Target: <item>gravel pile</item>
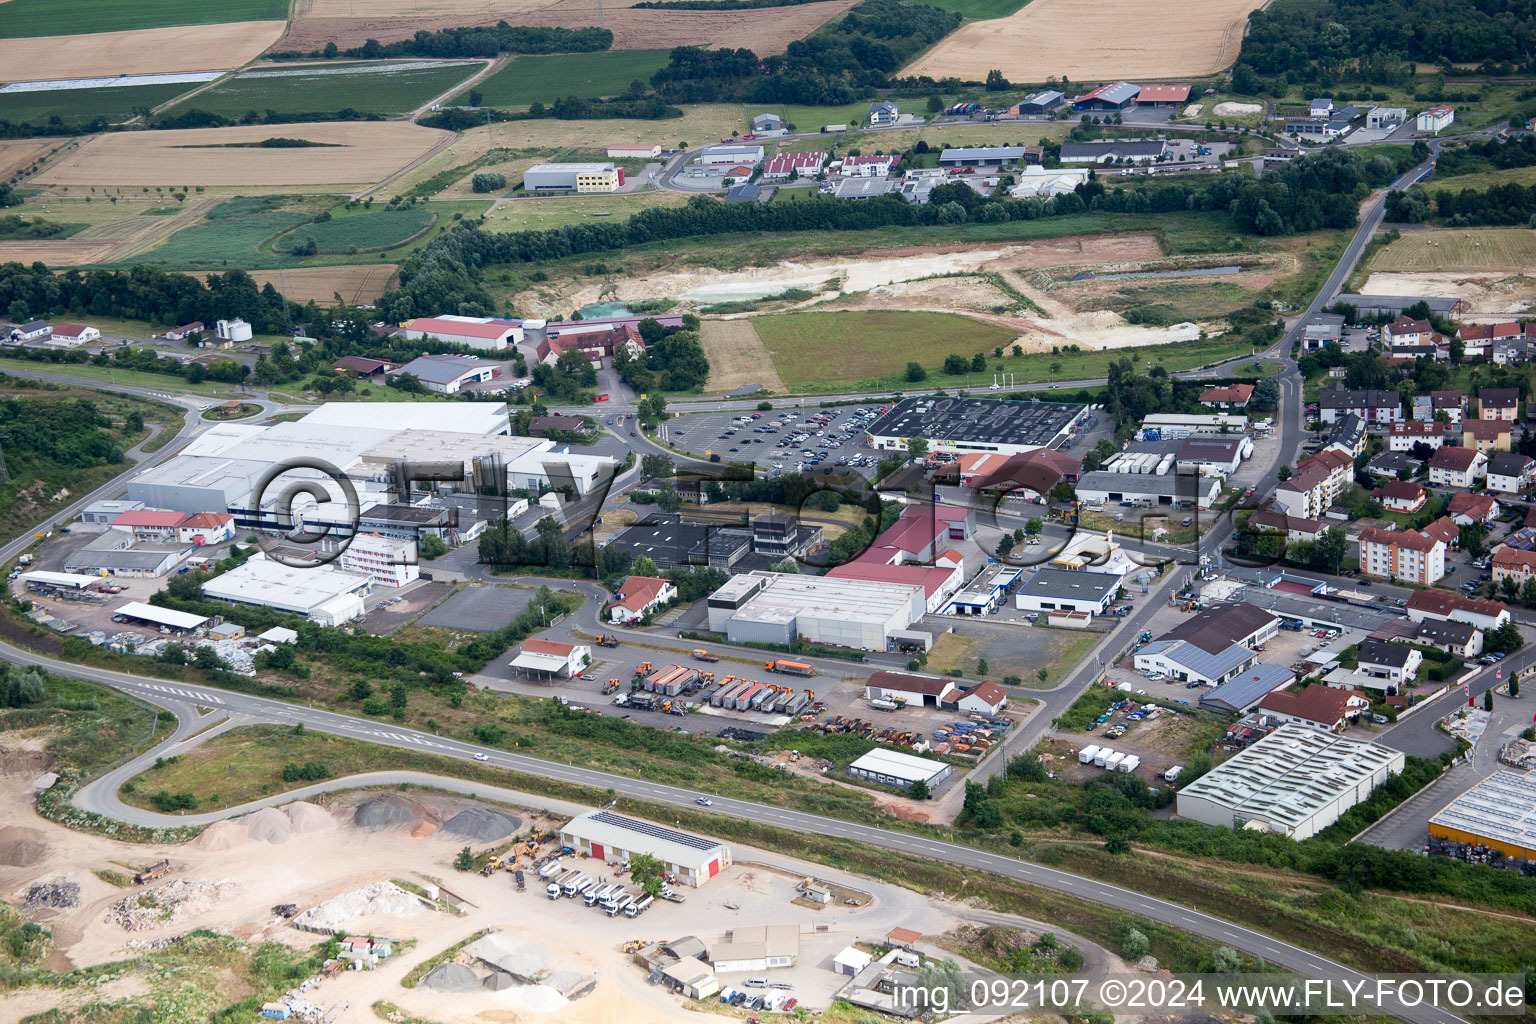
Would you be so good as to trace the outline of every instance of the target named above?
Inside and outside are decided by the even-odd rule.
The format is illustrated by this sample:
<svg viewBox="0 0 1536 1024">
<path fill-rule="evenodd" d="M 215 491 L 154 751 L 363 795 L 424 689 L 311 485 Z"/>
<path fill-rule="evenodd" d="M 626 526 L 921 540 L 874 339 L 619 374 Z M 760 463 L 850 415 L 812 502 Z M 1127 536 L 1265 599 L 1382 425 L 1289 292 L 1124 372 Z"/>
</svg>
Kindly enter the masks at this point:
<svg viewBox="0 0 1536 1024">
<path fill-rule="evenodd" d="M 240 823 L 232 819 L 225 819 L 212 823 L 207 827 L 189 844 L 201 850 L 219 852 L 231 850 L 243 844 L 248 839 L 248 833 Z"/>
<path fill-rule="evenodd" d="M 27 891 L 22 904 L 25 909 L 38 909 L 51 907 L 64 908 L 76 907 L 80 905 L 80 887 L 78 883 L 66 881 L 49 881 L 32 885 Z"/>
<path fill-rule="evenodd" d="M 473 971 L 463 965 L 455 963 L 444 963 L 435 968 L 425 976 L 421 982 L 422 986 L 436 991 L 454 993 L 463 993 L 475 991 L 481 987 L 479 981 Z"/>
<path fill-rule="evenodd" d="M 177 879 L 153 889 L 129 894 L 112 905 L 104 918 L 105 923 L 114 923 L 130 931 L 141 931 L 192 918 L 233 897 L 240 892 L 240 886 L 232 881 L 205 882 Z"/>
<path fill-rule="evenodd" d="M 39 863 L 46 856 L 48 848 L 43 841 L 42 833 L 35 829 L 18 826 L 8 826 L 0 829 L 0 865 L 19 867 L 26 867 Z"/>
<path fill-rule="evenodd" d="M 416 815 L 411 803 L 396 796 L 384 795 L 366 801 L 355 808 L 354 821 L 357 826 L 365 828 L 387 828 L 410 824 L 416 822 Z"/>
<path fill-rule="evenodd" d="M 304 800 L 289 805 L 286 809 L 292 833 L 299 834 L 336 830 L 338 824 L 333 816 L 319 805 Z"/>
<path fill-rule="evenodd" d="M 517 820 L 499 812 L 486 808 L 472 807 L 455 814 L 443 824 L 441 831 L 476 841 L 489 842 L 499 840 L 513 833 L 519 827 Z"/>
<path fill-rule="evenodd" d="M 248 834 L 252 839 L 269 843 L 286 843 L 292 836 L 290 819 L 284 812 L 276 808 L 268 807 L 260 810 L 246 817 L 244 821 Z"/>
<path fill-rule="evenodd" d="M 335 897 L 308 910 L 294 919 L 294 925 L 308 930 L 333 933 L 355 918 L 377 914 L 400 916 L 411 916 L 425 911 L 422 899 L 388 882 L 375 882 L 364 887 Z"/>
</svg>

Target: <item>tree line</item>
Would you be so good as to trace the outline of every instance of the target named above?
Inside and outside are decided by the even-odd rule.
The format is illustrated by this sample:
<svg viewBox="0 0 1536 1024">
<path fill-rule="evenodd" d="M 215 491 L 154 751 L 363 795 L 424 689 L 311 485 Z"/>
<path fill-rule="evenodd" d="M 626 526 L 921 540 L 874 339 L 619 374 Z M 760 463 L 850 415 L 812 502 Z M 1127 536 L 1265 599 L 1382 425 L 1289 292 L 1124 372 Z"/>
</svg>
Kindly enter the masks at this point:
<svg viewBox="0 0 1536 1024">
<path fill-rule="evenodd" d="M 279 51 L 269 55 L 274 59 L 326 58 L 374 59 L 404 57 L 455 58 L 470 57 L 493 57 L 502 54 L 545 54 L 605 51 L 611 48 L 614 36 L 610 29 L 596 27 L 568 28 L 536 26 L 514 26 L 503 20 L 492 26 L 453 27 L 434 31 L 418 30 L 411 38 L 385 44 L 369 38 L 362 46 L 342 49 L 334 42 L 329 42 L 322 48 L 309 51 Z"/>
<path fill-rule="evenodd" d="M 525 111 L 506 111 L 493 108 L 466 109 L 457 107 L 449 107 L 420 119 L 423 126 L 463 132 L 484 125 L 488 119 L 498 123 L 543 119 L 578 120 L 601 119 L 637 119 L 654 120 L 680 118 L 685 112 L 655 95 L 636 94 L 632 90 L 624 95 L 608 98 L 583 98 L 571 95 L 547 105 L 536 101 Z"/>
<path fill-rule="evenodd" d="M 1465 188 L 1455 192 L 1447 188 L 1436 189 L 1432 194 L 1421 185 L 1415 185 L 1404 191 L 1395 190 L 1388 194 L 1384 208 L 1385 220 L 1398 223 L 1417 223 L 1438 219 L 1453 227 L 1486 225 L 1493 226 L 1525 225 L 1536 228 L 1536 185 L 1530 186 L 1508 183 L 1482 191 Z"/>
</svg>

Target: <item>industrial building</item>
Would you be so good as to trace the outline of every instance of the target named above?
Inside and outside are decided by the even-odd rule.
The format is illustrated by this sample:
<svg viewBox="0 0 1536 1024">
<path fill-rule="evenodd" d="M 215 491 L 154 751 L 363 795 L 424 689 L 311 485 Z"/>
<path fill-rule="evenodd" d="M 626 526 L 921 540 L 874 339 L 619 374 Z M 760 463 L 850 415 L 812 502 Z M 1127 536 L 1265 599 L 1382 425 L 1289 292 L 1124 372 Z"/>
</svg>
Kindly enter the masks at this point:
<svg viewBox="0 0 1536 1024">
<path fill-rule="evenodd" d="M 370 577 L 379 586 L 402 587 L 420 578 L 416 541 L 363 533 L 357 533 L 338 559 L 338 566 L 344 571 Z"/>
<path fill-rule="evenodd" d="M 1284 725 L 1177 792 L 1178 815 L 1211 825 L 1269 831 L 1299 840 L 1309 838 L 1338 820 L 1348 809 L 1363 801 L 1405 766 L 1405 754 L 1377 744 L 1355 741 L 1295 725 Z"/>
<path fill-rule="evenodd" d="M 884 651 L 926 613 L 925 589 L 918 585 L 796 575 L 756 571 L 734 577 L 708 597 L 709 630 L 725 634 L 731 642 L 790 644 L 797 639 L 861 650 Z"/>
<path fill-rule="evenodd" d="M 1158 140 L 1110 140 L 1080 143 L 1062 143 L 1060 149 L 1060 161 L 1065 164 L 1154 163 L 1166 158 L 1168 151 L 1166 143 Z"/>
<path fill-rule="evenodd" d="M 1198 703 L 1200 708 L 1217 712 L 1241 714 L 1276 690 L 1292 684 L 1296 677 L 1295 672 L 1282 666 L 1261 662 L 1203 695 Z"/>
<path fill-rule="evenodd" d="M 902 672 L 881 670 L 872 674 L 866 682 L 864 693 L 865 699 L 890 701 L 904 706 L 925 707 L 938 707 L 954 698 L 959 691 L 953 679 Z"/>
<path fill-rule="evenodd" d="M 444 316 L 415 318 L 402 324 L 402 335 L 408 340 L 434 339 L 444 343 L 484 350 L 504 350 L 523 339 L 523 322 L 515 320 L 444 315 Z"/>
<path fill-rule="evenodd" d="M 1073 109 L 1083 111 L 1095 110 L 1106 111 L 1124 110 L 1134 106 L 1140 89 L 1137 85 L 1123 81 L 1102 85 L 1072 100 Z"/>
<path fill-rule="evenodd" d="M 762 162 L 764 157 L 764 146 L 728 145 L 716 145 L 704 148 L 696 160 L 697 164 L 709 166 L 722 166 L 742 164 L 754 167 Z"/>
<path fill-rule="evenodd" d="M 574 191 L 578 193 L 610 193 L 616 191 L 625 184 L 625 171 L 610 162 L 551 162 L 532 166 L 523 172 L 522 187 L 529 192 Z"/>
<path fill-rule="evenodd" d="M 1508 857 L 1536 860 L 1536 774 L 1500 770 L 1487 777 L 1453 800 L 1428 820 L 1428 831 L 1431 836 L 1462 843 L 1482 845 L 1498 850 Z"/>
<path fill-rule="evenodd" d="M 1143 437 L 1155 431 L 1157 436 L 1165 439 L 1182 437 L 1196 433 L 1220 434 L 1225 433 L 1244 433 L 1250 423 L 1245 415 L 1233 413 L 1188 414 L 1182 413 L 1159 413 L 1146 415 L 1142 420 Z"/>
<path fill-rule="evenodd" d="M 797 924 L 740 927 L 730 930 L 729 941 L 712 945 L 708 953 L 713 970 L 720 973 L 760 971 L 794 966 L 799 954 L 800 930 Z"/>
<path fill-rule="evenodd" d="M 903 399 L 866 428 L 866 444 L 879 450 L 906 450 L 909 437 L 926 439 L 933 450 L 984 451 L 1019 454 L 1042 448 L 1056 447 L 1080 434 L 1093 420 L 1091 406 L 1081 404 L 928 396 Z"/>
<path fill-rule="evenodd" d="M 1010 113 L 1021 116 L 1038 116 L 1052 113 L 1066 101 L 1063 93 L 1057 90 L 1044 90 L 1032 94 L 1022 99 L 1010 109 Z"/>
<path fill-rule="evenodd" d="M 847 773 L 853 777 L 900 789 L 909 789 L 914 782 L 921 781 L 932 791 L 951 776 L 951 766 L 945 762 L 904 753 L 884 747 L 875 747 L 851 763 Z"/>
<path fill-rule="evenodd" d="M 102 576 L 116 576 L 136 578 L 155 578 L 165 575 L 190 553 L 190 548 L 177 545 L 174 534 L 163 544 L 137 544 L 132 534 L 113 529 L 105 532 L 93 539 L 84 547 L 68 557 L 63 568 L 68 572 Z"/>
<path fill-rule="evenodd" d="M 96 525 L 110 525 L 125 512 L 142 510 L 145 503 L 137 501 L 115 500 L 104 499 L 92 502 L 83 508 L 80 515 L 80 523 Z"/>
<path fill-rule="evenodd" d="M 429 391 L 440 394 L 451 395 L 459 393 L 466 385 L 490 381 L 498 375 L 500 364 L 462 355 L 421 355 L 392 372 L 397 376 L 413 376 Z"/>
<path fill-rule="evenodd" d="M 719 842 L 602 810 L 578 815 L 561 828 L 561 843 L 602 863 L 625 864 L 636 854 L 648 854 L 661 861 L 668 874 L 689 885 L 700 886 L 732 864 L 730 849 Z"/>
<path fill-rule="evenodd" d="M 944 168 L 972 167 L 977 168 L 994 168 L 1024 163 L 1039 162 L 1038 147 L 1014 146 L 991 146 L 987 147 L 947 147 L 939 153 L 939 167 Z M 1034 160 L 1029 159 L 1033 154 Z"/>
<path fill-rule="evenodd" d="M 1084 612 L 1093 615 L 1103 615 L 1114 600 L 1123 581 L 1122 574 L 1042 567 L 1020 586 L 1015 596 L 1016 607 L 1023 611 L 1042 612 L 1062 610 Z"/>
<path fill-rule="evenodd" d="M 511 666 L 531 676 L 542 679 L 557 678 L 569 678 L 579 675 L 591 659 L 591 649 L 588 645 L 551 641 L 538 638 L 529 638 L 520 645 L 518 655 L 510 662 Z"/>
<path fill-rule="evenodd" d="M 1217 476 L 1207 476 L 1197 471 L 1153 473 L 1117 472 L 1100 470 L 1083 474 L 1076 485 L 1077 498 L 1086 502 L 1113 503 L 1130 502 L 1148 506 L 1193 506 L 1204 509 L 1212 507 L 1221 495 L 1221 479 Z"/>
<path fill-rule="evenodd" d="M 205 597 L 237 604 L 257 605 L 301 615 L 322 626 L 336 626 L 361 616 L 364 610 L 363 599 L 372 591 L 372 577 L 340 571 L 328 565 L 306 568 L 293 567 L 268 559 L 258 552 L 242 565 L 203 583 Z"/>
</svg>

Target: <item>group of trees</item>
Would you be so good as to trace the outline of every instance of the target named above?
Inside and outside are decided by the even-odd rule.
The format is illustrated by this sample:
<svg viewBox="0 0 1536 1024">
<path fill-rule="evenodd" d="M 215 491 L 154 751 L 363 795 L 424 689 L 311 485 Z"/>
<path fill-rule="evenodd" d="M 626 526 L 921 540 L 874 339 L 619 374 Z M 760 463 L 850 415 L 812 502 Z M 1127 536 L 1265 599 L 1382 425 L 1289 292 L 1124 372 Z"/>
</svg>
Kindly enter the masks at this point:
<svg viewBox="0 0 1536 1024">
<path fill-rule="evenodd" d="M 333 42 L 313 51 L 283 51 L 270 54 L 275 59 L 322 58 L 376 59 L 402 57 L 452 58 L 493 57 L 503 54 L 542 54 L 606 51 L 612 46 L 613 34 L 609 29 L 596 27 L 566 28 L 534 26 L 512 26 L 504 20 L 495 25 L 449 28 L 433 31 L 419 30 L 410 38 L 385 44 L 369 38 L 362 46 L 342 49 Z"/>
<path fill-rule="evenodd" d="M 1451 227 L 1490 225 L 1504 226 L 1515 225 L 1536 226 L 1536 185 L 1526 187 L 1515 183 L 1505 183 L 1480 192 L 1467 188 L 1454 193 L 1448 189 L 1437 189 L 1433 194 L 1433 205 L 1428 191 L 1418 184 L 1405 191 L 1391 191 L 1386 198 L 1384 216 L 1389 221 L 1400 223 L 1420 223 L 1437 217 Z"/>
<path fill-rule="evenodd" d="M 890 76 L 917 53 L 929 47 L 959 26 L 961 15 L 927 5 L 889 0 L 865 0 L 807 38 L 790 43 L 784 54 L 761 58 L 748 48 L 708 50 L 695 46 L 676 47 L 665 65 L 650 79 L 660 96 L 672 102 L 709 102 L 728 101 L 833 105 L 848 104 L 892 84 Z"/>
<path fill-rule="evenodd" d="M 669 391 L 691 391 L 702 387 L 708 375 L 710 366 L 701 344 L 698 332 L 699 319 L 688 313 L 679 327 L 667 327 L 653 319 L 643 320 L 638 326 L 645 346 L 642 352 L 634 353 L 626 346 L 615 351 L 614 364 L 622 379 L 638 392 L 644 393 L 657 387 Z"/>
</svg>

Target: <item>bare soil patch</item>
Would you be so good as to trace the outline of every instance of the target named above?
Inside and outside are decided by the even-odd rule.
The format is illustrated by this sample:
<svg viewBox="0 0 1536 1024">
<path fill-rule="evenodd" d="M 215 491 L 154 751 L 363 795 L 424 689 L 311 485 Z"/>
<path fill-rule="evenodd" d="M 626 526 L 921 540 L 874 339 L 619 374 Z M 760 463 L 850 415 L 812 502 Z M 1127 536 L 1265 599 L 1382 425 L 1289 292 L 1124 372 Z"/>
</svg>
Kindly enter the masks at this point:
<svg viewBox="0 0 1536 1024">
<path fill-rule="evenodd" d="M 777 393 L 783 393 L 787 388 L 774 366 L 767 350 L 750 320 L 710 320 L 702 324 L 701 343 L 712 367 L 705 388 L 710 391 L 728 391 L 745 385 L 756 384 Z"/>
<path fill-rule="evenodd" d="M 326 143 L 323 147 L 296 149 L 255 149 L 254 144 L 272 136 L 273 127 L 256 125 L 213 129 L 109 134 L 94 137 L 58 163 L 39 173 L 36 180 L 42 184 L 81 186 L 132 185 L 244 185 L 269 187 L 348 184 L 378 182 L 423 156 L 450 137 L 448 133 L 403 122 L 364 122 L 282 125 L 282 136 Z M 228 148 L 233 143 L 253 144 Z"/>
<path fill-rule="evenodd" d="M 50 37 L 0 39 L 0 81 L 26 81 L 81 77 L 163 73 L 236 68 L 254 59 L 276 41 L 286 27 L 282 20 L 173 27 Z"/>
<path fill-rule="evenodd" d="M 978 79 L 995 67 L 1013 81 L 1045 81 L 1048 76 L 1068 77 L 1077 82 L 1211 74 L 1229 66 L 1236 58 L 1249 12 L 1262 5 L 1256 0 L 1217 0 L 1211 3 L 1182 0 L 1113 0 L 1106 4 L 1085 4 L 1071 0 L 1034 0 L 1011 17 L 967 23 L 905 69 L 901 74 Z"/>
<path fill-rule="evenodd" d="M 346 304 L 371 304 L 382 295 L 389 281 L 399 269 L 396 263 L 380 263 L 375 265 L 348 265 L 290 269 L 282 272 L 280 281 L 277 271 L 251 271 L 251 276 L 260 286 L 269 283 L 281 288 L 291 301 L 325 304 L 333 302 L 335 293 L 339 293 Z"/>
<path fill-rule="evenodd" d="M 1372 272 L 1364 286 L 1367 294 L 1387 294 L 1412 296 L 1458 298 L 1465 300 L 1471 307 L 1468 316 L 1504 316 L 1524 314 L 1536 307 L 1536 277 L 1492 271 L 1475 273 L 1427 272 Z M 1397 290 L 1385 293 L 1386 287 Z"/>
<path fill-rule="evenodd" d="M 480 0 L 387 0 L 365 4 L 350 0 L 301 0 L 296 17 L 280 48 L 309 51 L 333 41 L 343 49 L 362 45 L 369 37 L 385 43 L 411 37 L 415 32 L 493 23 L 505 19 L 514 24 L 574 28 L 599 24 L 597 0 L 518 0 L 490 3 Z M 761 55 L 777 54 L 853 5 L 857 0 L 832 0 L 785 8 L 737 11 L 632 10 L 628 5 L 634 0 L 610 0 L 603 4 L 603 24 L 614 32 L 614 50 L 657 49 L 679 45 L 744 46 Z"/>
</svg>

